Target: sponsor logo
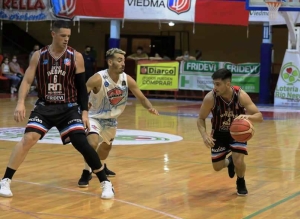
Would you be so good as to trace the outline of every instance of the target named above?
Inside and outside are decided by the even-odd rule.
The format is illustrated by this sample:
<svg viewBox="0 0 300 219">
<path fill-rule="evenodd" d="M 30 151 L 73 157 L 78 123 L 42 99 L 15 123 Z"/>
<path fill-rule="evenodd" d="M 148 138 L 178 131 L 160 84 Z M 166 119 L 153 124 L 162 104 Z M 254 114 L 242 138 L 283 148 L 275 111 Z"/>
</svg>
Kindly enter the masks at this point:
<svg viewBox="0 0 300 219">
<path fill-rule="evenodd" d="M 45 98 L 47 101 L 64 101 L 65 99 L 65 95 L 63 94 L 61 95 L 46 95 Z"/>
<path fill-rule="evenodd" d="M 191 0 L 168 0 L 167 5 L 168 9 L 178 14 L 184 13 L 190 10 L 191 4 Z"/>
<path fill-rule="evenodd" d="M 122 129 L 118 129 L 115 137 L 113 140 L 113 145 L 137 145 L 156 144 L 160 144 L 181 141 L 183 138 L 180 136 L 165 133 L 134 130 Z M 6 141 L 13 141 L 17 142 L 21 140 L 23 136 L 25 128 L 17 127 L 9 127 L 5 128 L 0 128 L 0 139 Z M 58 144 L 62 145 L 62 143 L 59 132 L 56 128 L 51 128 L 44 138 L 37 143 Z"/>
<path fill-rule="evenodd" d="M 107 95 L 111 105 L 116 105 L 121 102 L 121 101 L 124 97 L 124 90 L 121 89 L 117 87 L 118 88 L 115 88 L 107 92 Z"/>
<path fill-rule="evenodd" d="M 76 0 L 52 0 L 50 1 L 53 12 L 53 15 L 58 18 L 71 19 L 73 19 L 75 15 L 74 16 L 74 12 L 76 8 Z"/>
<path fill-rule="evenodd" d="M 140 69 L 140 73 L 143 74 L 160 75 L 175 75 L 176 73 L 176 67 L 160 66 L 141 66 Z"/>
<path fill-rule="evenodd" d="M 43 61 L 43 65 L 47 65 L 48 64 L 48 60 L 46 59 L 44 60 Z"/>
</svg>

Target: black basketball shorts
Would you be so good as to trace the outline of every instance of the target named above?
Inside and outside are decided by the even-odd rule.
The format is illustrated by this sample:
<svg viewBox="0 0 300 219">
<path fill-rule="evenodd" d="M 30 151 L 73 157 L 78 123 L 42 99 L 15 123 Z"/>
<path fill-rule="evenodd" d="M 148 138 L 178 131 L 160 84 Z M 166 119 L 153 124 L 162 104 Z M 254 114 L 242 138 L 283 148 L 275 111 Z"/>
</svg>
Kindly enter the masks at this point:
<svg viewBox="0 0 300 219">
<path fill-rule="evenodd" d="M 53 104 L 45 105 L 44 102 L 40 102 L 38 101 L 34 108 L 31 112 L 27 125 L 25 129 L 25 133 L 30 132 L 35 132 L 41 135 L 40 139 L 42 139 L 47 132 L 53 127 L 55 127 L 59 130 L 63 145 L 70 143 L 69 135 L 75 133 L 85 133 L 85 129 L 82 121 L 82 117 L 80 108 L 77 103 L 59 104 Z"/>
<path fill-rule="evenodd" d="M 229 132 L 213 132 L 213 137 L 216 141 L 214 142 L 215 144 L 213 148 L 211 148 L 211 152 L 212 162 L 217 162 L 225 159 L 227 154 L 231 152 L 230 151 L 243 154 L 248 155 L 247 148 L 247 142 L 238 142 L 234 140 L 231 136 Z"/>
</svg>

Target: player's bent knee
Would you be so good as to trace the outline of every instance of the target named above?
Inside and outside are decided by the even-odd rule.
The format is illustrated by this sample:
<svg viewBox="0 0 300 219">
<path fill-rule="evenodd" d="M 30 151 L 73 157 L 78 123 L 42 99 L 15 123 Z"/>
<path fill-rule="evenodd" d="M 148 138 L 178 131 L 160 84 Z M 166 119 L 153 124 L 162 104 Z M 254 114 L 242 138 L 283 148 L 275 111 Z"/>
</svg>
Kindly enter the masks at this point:
<svg viewBox="0 0 300 219">
<path fill-rule="evenodd" d="M 236 166 L 234 167 L 238 167 L 237 168 L 244 165 L 244 154 L 236 153 L 234 154 L 233 152 L 233 157 L 232 155 L 234 165 Z"/>
<path fill-rule="evenodd" d="M 224 160 L 221 161 L 217 162 L 214 162 L 213 164 L 213 168 L 215 171 L 219 171 L 223 169 L 224 167 Z"/>
<path fill-rule="evenodd" d="M 28 132 L 26 133 L 25 133 L 23 137 L 22 142 L 24 149 L 27 149 L 28 150 L 37 143 L 41 136 L 39 133 L 33 132 Z"/>
<path fill-rule="evenodd" d="M 93 134 L 89 134 L 87 137 L 88 143 L 95 149 L 96 149 L 99 143 L 99 135 L 95 133 L 91 133 Z"/>
<path fill-rule="evenodd" d="M 102 144 L 101 142 L 100 148 L 101 146 L 101 150 L 110 151 L 112 147 L 112 144 L 108 144 L 104 142 Z"/>
</svg>

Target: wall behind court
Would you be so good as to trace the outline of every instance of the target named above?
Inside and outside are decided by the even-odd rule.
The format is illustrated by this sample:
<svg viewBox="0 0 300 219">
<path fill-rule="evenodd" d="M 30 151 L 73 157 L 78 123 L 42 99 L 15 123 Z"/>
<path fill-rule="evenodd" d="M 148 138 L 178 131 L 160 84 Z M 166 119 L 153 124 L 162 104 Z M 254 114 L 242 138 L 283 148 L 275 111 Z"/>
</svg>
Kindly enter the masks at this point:
<svg viewBox="0 0 300 219">
<path fill-rule="evenodd" d="M 249 38 L 247 38 L 247 27 L 216 25 L 205 25 L 195 24 L 195 34 L 193 34 L 193 24 L 177 24 L 173 27 L 169 27 L 166 23 L 161 24 L 160 30 L 158 23 L 133 22 L 125 21 L 124 28 L 121 28 L 121 34 L 142 35 L 160 35 L 160 31 L 189 31 L 190 49 L 192 54 L 197 49 L 202 50 L 203 56 L 203 60 L 216 61 L 227 61 L 235 63 L 248 62 L 260 62 L 260 47 L 262 39 L 262 25 L 249 25 Z M 98 58 L 97 62 L 102 64 L 104 59 L 105 49 L 105 35 L 110 33 L 110 21 L 100 21 L 94 22 L 80 21 L 80 33 L 78 33 L 77 21 L 76 26 L 72 27 L 72 34 L 70 42 L 70 46 L 74 47 L 79 51 L 83 51 L 86 45 L 91 45 L 97 50 Z M 284 53 L 287 47 L 287 28 L 273 28 L 273 39 L 275 54 L 275 63 L 281 63 L 283 59 Z M 48 45 L 51 41 L 50 28 L 50 22 L 37 22 L 35 23 L 29 23 L 29 28 L 28 33 L 41 42 Z M 16 22 L 16 24 L 25 31 L 26 23 Z M 176 36 L 176 42 L 175 49 L 179 49 L 180 45 L 179 38 Z"/>
</svg>

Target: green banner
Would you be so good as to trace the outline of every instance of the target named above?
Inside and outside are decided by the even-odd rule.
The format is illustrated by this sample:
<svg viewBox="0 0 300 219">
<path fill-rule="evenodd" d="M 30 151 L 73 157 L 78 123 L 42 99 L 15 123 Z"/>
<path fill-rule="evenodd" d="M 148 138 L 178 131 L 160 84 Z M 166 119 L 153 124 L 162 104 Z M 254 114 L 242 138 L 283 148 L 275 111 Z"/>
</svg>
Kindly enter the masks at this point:
<svg viewBox="0 0 300 219">
<path fill-rule="evenodd" d="M 230 70 L 233 74 L 232 79 L 232 85 L 236 85 L 240 87 L 247 92 L 252 93 L 259 93 L 260 69 L 260 63 L 246 63 L 236 64 L 228 62 L 221 62 L 199 61 L 189 61 L 187 62 L 182 62 L 180 68 L 180 72 L 179 89 L 186 90 L 212 90 L 214 86 L 211 76 L 214 72 L 221 68 L 226 68 Z"/>
</svg>

